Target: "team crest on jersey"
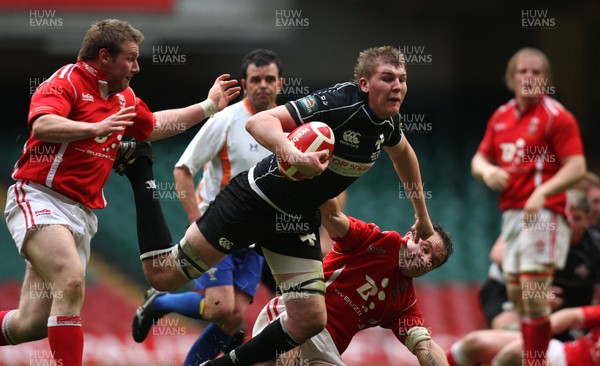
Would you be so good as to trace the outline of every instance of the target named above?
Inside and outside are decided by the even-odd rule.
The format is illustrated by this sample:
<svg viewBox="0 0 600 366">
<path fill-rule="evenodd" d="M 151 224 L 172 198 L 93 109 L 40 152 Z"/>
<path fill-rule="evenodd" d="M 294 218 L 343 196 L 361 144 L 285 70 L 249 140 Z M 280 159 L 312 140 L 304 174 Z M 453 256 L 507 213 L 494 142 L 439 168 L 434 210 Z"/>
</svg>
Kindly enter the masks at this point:
<svg viewBox="0 0 600 366">
<path fill-rule="evenodd" d="M 207 273 L 209 277 L 209 281 L 213 281 L 211 282 L 217 281 L 217 275 L 216 277 L 217 267 L 212 267 L 205 273 Z"/>
<path fill-rule="evenodd" d="M 258 152 L 259 148 L 259 144 L 255 143 L 249 143 L 249 151 L 254 152 Z"/>
<path fill-rule="evenodd" d="M 532 135 L 536 134 L 539 126 L 540 121 L 539 118 L 535 117 L 534 116 L 531 120 L 531 121 L 528 126 L 527 133 L 531 135 Z"/>
<path fill-rule="evenodd" d="M 120 108 L 125 108 L 126 106 L 126 100 L 124 96 L 122 94 L 118 93 L 116 95 L 119 105 Z"/>
<path fill-rule="evenodd" d="M 316 97 L 312 95 L 303 98 L 298 101 L 298 103 L 304 110 L 307 114 L 310 114 L 316 111 L 317 103 Z"/>
</svg>

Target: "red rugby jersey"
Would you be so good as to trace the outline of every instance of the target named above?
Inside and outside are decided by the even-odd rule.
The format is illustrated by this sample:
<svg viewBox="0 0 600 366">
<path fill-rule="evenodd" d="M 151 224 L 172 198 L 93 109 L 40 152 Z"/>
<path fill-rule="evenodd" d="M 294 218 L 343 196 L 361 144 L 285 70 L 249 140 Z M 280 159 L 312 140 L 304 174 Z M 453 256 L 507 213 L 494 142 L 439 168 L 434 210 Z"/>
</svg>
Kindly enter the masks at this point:
<svg viewBox="0 0 600 366">
<path fill-rule="evenodd" d="M 544 95 L 537 104 L 522 114 L 518 111 L 515 98 L 497 109 L 490 119 L 483 139 L 479 146 L 478 151 L 507 171 L 510 175 L 507 189 L 501 193 L 499 205 L 501 211 L 509 209 L 521 209 L 536 187 L 548 180 L 560 169 L 562 159 L 574 155 L 583 155 L 583 148 L 579 128 L 576 120 L 561 104 L 554 99 Z M 564 214 L 567 195 L 563 192 L 546 198 L 545 207 L 556 212 Z"/>
<path fill-rule="evenodd" d="M 12 176 L 15 180 L 31 181 L 48 187 L 75 201 L 93 209 L 106 207 L 106 203 L 102 189 L 110 174 L 123 133 L 114 133 L 102 138 L 90 138 L 62 143 L 45 142 L 37 139 L 31 134 L 25 145 L 21 156 L 13 169 Z M 139 140 L 145 140 L 153 132 L 155 117 L 142 100 L 136 97 L 132 89 L 128 88 L 121 92 L 108 95 L 106 79 L 101 71 L 96 70 L 86 63 L 79 61 L 77 63 L 64 66 L 40 85 L 32 97 L 29 111 L 28 122 L 29 129 L 37 118 L 46 114 L 55 114 L 82 123 L 97 123 L 125 107 L 134 106 L 137 115 L 134 119 L 134 125 L 126 129 L 124 133 Z"/>
<path fill-rule="evenodd" d="M 350 228 L 345 237 L 336 240 L 333 247 L 324 260 L 324 274 L 327 287 L 326 304 L 328 316 L 327 329 L 331 335 L 340 354 L 347 348 L 354 335 L 362 329 L 378 326 L 392 330 L 398 339 L 404 343 L 408 329 L 417 326 L 423 326 L 423 319 L 417 301 L 412 279 L 402 276 L 399 265 L 401 246 L 406 246 L 406 241 L 397 232 L 380 230 L 377 226 L 350 217 Z"/>
<path fill-rule="evenodd" d="M 566 342 L 564 345 L 565 355 L 567 363 L 567 366 L 589 366 L 600 365 L 600 323 L 598 323 L 598 319 L 600 319 L 600 306 L 587 306 L 583 308 L 587 326 L 592 329 L 584 336 L 572 342 Z M 591 323 L 589 319 L 595 319 L 597 323 L 595 324 Z"/>
</svg>

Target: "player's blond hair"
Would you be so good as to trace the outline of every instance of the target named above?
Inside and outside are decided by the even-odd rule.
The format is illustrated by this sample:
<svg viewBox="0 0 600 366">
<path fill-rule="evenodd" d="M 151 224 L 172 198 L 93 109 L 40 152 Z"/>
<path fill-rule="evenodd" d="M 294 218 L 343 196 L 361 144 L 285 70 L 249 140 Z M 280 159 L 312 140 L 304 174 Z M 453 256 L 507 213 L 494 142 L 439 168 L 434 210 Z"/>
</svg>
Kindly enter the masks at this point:
<svg viewBox="0 0 600 366">
<path fill-rule="evenodd" d="M 106 19 L 93 23 L 87 32 L 83 40 L 78 56 L 78 60 L 84 61 L 93 59 L 97 57 L 100 50 L 104 48 L 114 57 L 122 51 L 121 45 L 126 41 L 132 41 L 140 45 L 144 38 L 143 33 L 132 26 L 127 22 L 117 19 Z"/>
<path fill-rule="evenodd" d="M 536 48 L 529 47 L 525 47 L 517 51 L 508 61 L 505 73 L 505 83 L 507 87 L 511 92 L 515 91 L 512 82 L 513 77 L 516 71 L 517 63 L 520 58 L 526 56 L 536 56 L 542 60 L 543 67 L 543 71 L 547 80 L 547 84 L 551 86 L 551 69 L 549 60 L 545 54 L 540 50 Z"/>
<path fill-rule="evenodd" d="M 368 79 L 374 74 L 376 69 L 379 65 L 388 63 L 396 67 L 402 67 L 406 68 L 405 58 L 402 52 L 397 48 L 390 46 L 381 46 L 383 47 L 378 47 L 366 49 L 360 52 L 354 70 L 354 81 L 357 82 L 363 77 Z"/>
<path fill-rule="evenodd" d="M 566 192 L 568 200 L 569 205 L 568 205 L 571 210 L 578 210 L 582 211 L 586 214 L 590 212 L 590 206 L 585 192 L 577 189 L 571 189 Z"/>
</svg>

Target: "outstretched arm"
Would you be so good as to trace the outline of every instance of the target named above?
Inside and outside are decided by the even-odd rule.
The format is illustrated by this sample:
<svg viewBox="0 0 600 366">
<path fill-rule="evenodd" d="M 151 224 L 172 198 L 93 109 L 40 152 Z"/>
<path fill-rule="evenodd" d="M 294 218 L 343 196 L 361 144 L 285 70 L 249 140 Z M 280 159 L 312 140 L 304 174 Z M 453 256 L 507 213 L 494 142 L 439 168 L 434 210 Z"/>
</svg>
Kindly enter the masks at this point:
<svg viewBox="0 0 600 366">
<path fill-rule="evenodd" d="M 412 229 L 415 233 L 415 242 L 429 238 L 434 232 L 432 224 L 426 207 L 425 198 L 418 160 L 414 151 L 404 135 L 403 137 L 395 147 L 385 147 L 384 149 L 389 155 L 393 163 L 395 170 L 411 200 L 411 202 L 414 208 L 416 221 Z"/>
<path fill-rule="evenodd" d="M 228 74 L 223 74 L 217 78 L 209 91 L 207 99 L 205 101 L 185 107 L 154 112 L 156 119 L 156 125 L 148 140 L 154 141 L 166 138 L 180 133 L 188 129 L 226 107 L 228 103 L 240 94 L 241 87 L 234 87 L 238 80 L 226 80 L 231 76 Z"/>
</svg>

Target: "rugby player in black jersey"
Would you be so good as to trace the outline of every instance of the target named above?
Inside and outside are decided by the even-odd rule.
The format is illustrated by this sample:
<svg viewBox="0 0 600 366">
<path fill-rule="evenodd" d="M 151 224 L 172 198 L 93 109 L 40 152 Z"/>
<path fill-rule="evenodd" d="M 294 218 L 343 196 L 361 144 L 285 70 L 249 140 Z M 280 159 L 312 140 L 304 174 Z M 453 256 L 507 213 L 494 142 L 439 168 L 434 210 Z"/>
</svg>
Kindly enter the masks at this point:
<svg viewBox="0 0 600 366">
<path fill-rule="evenodd" d="M 150 159 L 141 158 L 131 162 L 126 173 L 131 182 L 135 195 L 138 225 L 138 238 L 144 272 L 152 286 L 163 291 L 174 290 L 205 272 L 232 251 L 257 243 L 269 264 L 286 304 L 287 316 L 269 325 L 256 337 L 212 363 L 216 365 L 249 365 L 262 361 L 273 360 L 280 354 L 301 344 L 324 328 L 326 321 L 322 259 L 319 242 L 320 205 L 339 194 L 370 169 L 383 150 L 390 156 L 397 175 L 403 183 L 414 208 L 415 222 L 413 226 L 415 241 L 426 239 L 434 233 L 426 207 L 417 157 L 401 130 L 400 107 L 407 91 L 407 75 L 404 57 L 397 48 L 387 46 L 364 50 L 359 55 L 354 72 L 354 82 L 340 83 L 284 105 L 256 114 L 248 120 L 246 127 L 255 139 L 274 153 L 249 170 L 232 179 L 211 204 L 199 220 L 188 228 L 183 239 L 173 246 L 158 202 L 153 199 L 152 186 L 145 183 L 153 179 Z M 310 121 L 322 121 L 334 130 L 336 144 L 329 162 L 324 151 L 303 153 L 296 149 L 283 133 Z M 309 179 L 297 181 L 286 180 L 277 167 L 277 159 L 287 160 Z M 415 338 L 428 336 L 415 333 Z M 280 225 L 291 222 L 295 225 Z"/>
</svg>

